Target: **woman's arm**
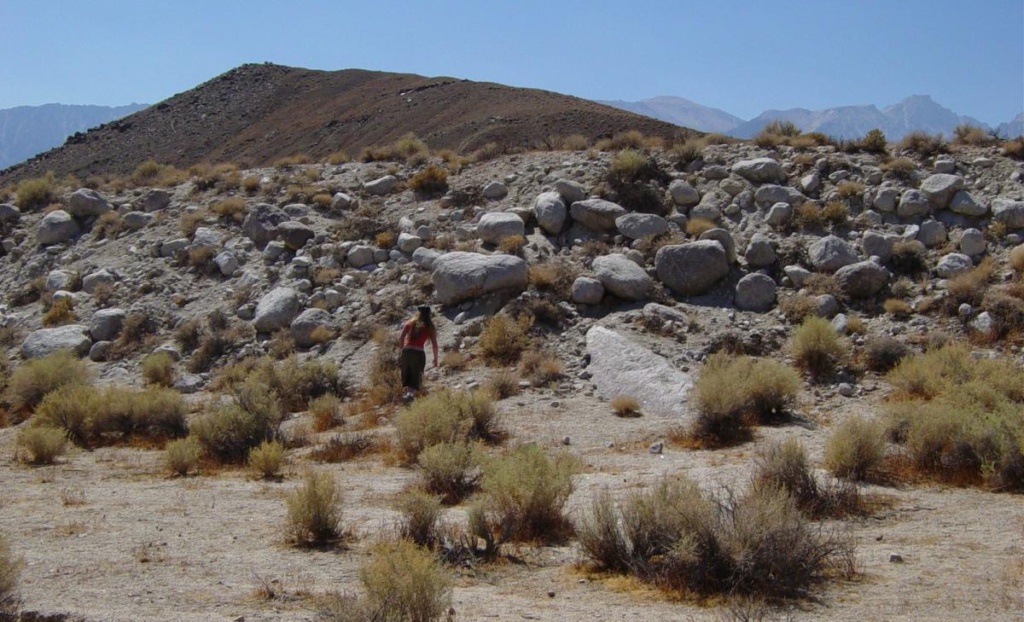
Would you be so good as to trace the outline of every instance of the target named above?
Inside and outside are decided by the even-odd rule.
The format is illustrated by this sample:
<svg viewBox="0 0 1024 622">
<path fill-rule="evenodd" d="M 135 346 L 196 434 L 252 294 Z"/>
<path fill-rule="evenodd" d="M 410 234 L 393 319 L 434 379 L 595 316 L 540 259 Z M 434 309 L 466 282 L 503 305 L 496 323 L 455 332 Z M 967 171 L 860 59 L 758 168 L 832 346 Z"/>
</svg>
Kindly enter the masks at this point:
<svg viewBox="0 0 1024 622">
<path fill-rule="evenodd" d="M 406 337 L 409 332 L 411 328 L 410 323 L 405 323 L 402 329 L 398 338 L 398 344 L 400 348 L 404 346 L 405 341 Z"/>
<path fill-rule="evenodd" d="M 430 339 L 432 345 L 433 359 L 433 366 L 436 367 L 438 366 L 438 344 L 437 339 L 436 330 L 431 332 Z"/>
</svg>

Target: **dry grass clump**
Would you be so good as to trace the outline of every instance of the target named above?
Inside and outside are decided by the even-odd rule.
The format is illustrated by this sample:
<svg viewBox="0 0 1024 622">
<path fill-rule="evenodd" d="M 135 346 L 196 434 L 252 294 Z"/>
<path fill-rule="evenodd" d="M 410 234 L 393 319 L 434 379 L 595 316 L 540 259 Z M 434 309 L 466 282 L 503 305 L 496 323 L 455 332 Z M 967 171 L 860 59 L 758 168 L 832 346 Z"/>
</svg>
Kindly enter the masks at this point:
<svg viewBox="0 0 1024 622">
<path fill-rule="evenodd" d="M 210 206 L 210 210 L 220 219 L 239 223 L 244 220 L 246 207 L 245 200 L 241 197 L 229 197 L 214 203 Z M 257 178 L 257 188 L 259 182 Z"/>
<path fill-rule="evenodd" d="M 341 413 L 341 401 L 339 397 L 331 393 L 316 397 L 309 402 L 309 411 L 313 418 L 313 429 L 317 432 L 323 432 L 338 426 L 344 423 Z"/>
<path fill-rule="evenodd" d="M 280 474 L 285 462 L 284 446 L 277 440 L 270 441 L 264 440 L 260 445 L 251 449 L 248 455 L 247 463 L 251 470 L 258 476 L 265 480 L 274 480 L 280 478 Z"/>
<path fill-rule="evenodd" d="M 365 608 L 366 616 L 359 619 L 389 621 L 432 622 L 444 620 L 449 612 L 452 600 L 452 582 L 444 568 L 436 561 L 431 553 L 406 540 L 390 543 L 382 543 L 377 546 L 370 561 L 360 569 L 359 576 L 366 592 L 366 602 L 356 606 Z M 331 622 L 342 622 L 336 619 Z"/>
<path fill-rule="evenodd" d="M 475 490 L 481 476 L 480 468 L 483 461 L 483 450 L 479 443 L 460 440 L 443 442 L 424 449 L 418 456 L 418 464 L 422 478 L 422 487 L 429 493 L 439 495 L 445 504 L 456 504 Z"/>
<path fill-rule="evenodd" d="M 1013 248 L 1008 255 L 1008 266 L 1017 273 L 1018 278 L 1024 280 L 1024 243 Z"/>
<path fill-rule="evenodd" d="M 804 447 L 795 438 L 782 443 L 773 443 L 762 448 L 756 453 L 753 480 L 754 487 L 785 491 L 803 514 L 812 519 L 827 518 L 838 518 L 861 509 L 858 488 L 847 483 L 821 484 L 812 472 Z"/>
<path fill-rule="evenodd" d="M 259 192 L 262 188 L 262 180 L 259 176 L 254 175 L 250 176 L 247 176 L 241 180 L 241 188 L 247 195 L 252 196 Z"/>
<path fill-rule="evenodd" d="M 222 463 L 243 463 L 250 450 L 265 441 L 276 440 L 279 436 L 279 427 L 284 415 L 279 397 L 257 381 L 249 383 L 237 390 L 232 402 L 218 405 L 213 410 L 202 415 L 192 422 L 189 433 L 202 445 L 205 455 Z"/>
<path fill-rule="evenodd" d="M 571 134 L 567 136 L 554 135 L 549 137 L 546 142 L 550 150 L 557 151 L 585 151 L 590 148 L 590 139 L 584 135 L 578 134 Z"/>
<path fill-rule="evenodd" d="M 794 139 L 801 135 L 801 131 L 792 121 L 776 119 L 771 121 L 767 124 L 757 133 L 753 139 L 754 144 L 763 148 L 771 148 L 780 145 L 788 145 Z"/>
<path fill-rule="evenodd" d="M 173 385 L 175 380 L 174 361 L 171 355 L 165 351 L 161 351 L 150 354 L 143 358 L 140 364 L 142 376 L 146 384 L 164 387 L 169 387 Z"/>
<path fill-rule="evenodd" d="M 638 399 L 630 395 L 617 395 L 611 399 L 609 403 L 615 416 L 624 418 L 641 417 L 641 405 Z"/>
<path fill-rule="evenodd" d="M 702 492 L 693 480 L 664 478 L 649 490 L 632 493 L 618 505 L 606 492 L 594 499 L 590 512 L 576 528 L 585 554 L 599 570 L 633 575 L 662 588 L 681 593 L 743 595 L 772 598 L 805 597 L 808 589 L 838 572 L 852 574 L 853 544 L 807 521 L 785 489 L 756 485 L 740 496 L 727 490 L 718 497 Z"/>
<path fill-rule="evenodd" d="M 884 163 L 880 166 L 881 170 L 887 173 L 897 180 L 907 183 L 912 182 L 916 176 L 918 168 L 916 163 L 911 158 L 905 157 L 899 157 Z"/>
<path fill-rule="evenodd" d="M 492 460 L 484 465 L 480 485 L 481 492 L 474 500 L 469 511 L 469 527 L 472 534 L 485 542 L 485 553 L 496 555 L 504 542 L 529 542 L 552 543 L 564 541 L 572 532 L 572 526 L 564 513 L 564 507 L 574 488 L 572 478 L 580 472 L 582 464 L 578 458 L 566 453 L 559 453 L 552 459 L 537 445 L 524 445 L 516 448 L 506 455 Z"/>
<path fill-rule="evenodd" d="M 849 221 L 850 210 L 847 203 L 839 201 L 833 201 L 826 204 L 821 211 L 821 219 L 833 227 L 842 227 L 847 225 Z M 855 193 L 846 198 L 850 200 L 854 197 L 859 197 L 861 193 Z M 840 190 L 842 197 L 842 187 Z"/>
<path fill-rule="evenodd" d="M 458 392 L 443 389 L 415 401 L 398 415 L 395 421 L 400 451 L 407 461 L 414 462 L 425 449 L 443 442 L 453 442 L 461 440 L 480 440 L 492 443 L 501 440 L 504 435 L 491 396 L 484 391 Z"/>
<path fill-rule="evenodd" d="M 980 264 L 968 270 L 954 276 L 947 280 L 947 291 L 949 295 L 945 305 L 947 313 L 956 314 L 959 306 L 964 303 L 976 306 L 981 304 L 987 288 L 995 269 L 995 264 L 991 257 L 986 257 Z"/>
<path fill-rule="evenodd" d="M 749 426 L 759 423 L 771 423 L 785 420 L 798 392 L 800 385 L 799 376 L 789 367 L 772 360 L 716 353 L 708 360 L 693 387 L 694 403 L 699 413 L 690 434 L 699 445 L 711 447 L 727 445 L 746 440 L 750 434 Z"/>
<path fill-rule="evenodd" d="M 423 547 L 433 547 L 440 539 L 438 532 L 438 525 L 443 506 L 439 497 L 413 489 L 403 493 L 396 499 L 393 507 L 401 516 L 398 532 L 400 537 Z"/>
<path fill-rule="evenodd" d="M 1007 140 L 1003 143 L 1002 152 L 1003 155 L 1012 159 L 1019 160 L 1024 160 L 1024 136 L 1018 136 L 1018 138 Z"/>
<path fill-rule="evenodd" d="M 313 358 L 301 362 L 294 356 L 288 356 L 281 362 L 268 357 L 246 359 L 223 368 L 212 384 L 215 389 L 235 389 L 253 383 L 260 385 L 276 395 L 283 409 L 289 412 L 296 412 L 308 410 L 313 400 L 326 395 L 341 397 L 348 395 L 349 390 L 335 363 Z"/>
<path fill-rule="evenodd" d="M 519 384 L 520 380 L 518 374 L 514 371 L 505 369 L 500 371 L 489 378 L 485 386 L 485 390 L 492 395 L 494 399 L 499 401 L 520 394 L 520 388 Z"/>
<path fill-rule="evenodd" d="M 92 446 L 136 438 L 160 441 L 186 435 L 186 405 L 181 395 L 175 391 L 156 387 L 139 390 L 111 385 L 101 388 L 80 384 L 69 384 L 49 393 L 39 403 L 33 418 L 33 425 L 63 428 L 70 440 L 82 446 Z"/>
<path fill-rule="evenodd" d="M 63 297 L 53 301 L 49 308 L 42 317 L 42 323 L 44 327 L 56 327 L 72 323 L 78 321 L 78 317 L 74 310 L 74 305 L 71 297 Z"/>
<path fill-rule="evenodd" d="M 206 213 L 204 210 L 188 210 L 182 212 L 179 218 L 179 228 L 183 236 L 190 238 L 194 236 L 197 229 L 205 223 Z"/>
<path fill-rule="evenodd" d="M 314 461 L 330 463 L 336 463 L 345 462 L 361 456 L 373 453 L 386 447 L 373 436 L 362 434 L 335 434 L 329 440 L 314 447 L 308 456 Z"/>
<path fill-rule="evenodd" d="M 295 546 L 308 548 L 329 546 L 337 542 L 343 537 L 341 524 L 343 498 L 332 474 L 310 470 L 304 476 L 302 485 L 286 497 L 287 518 L 285 528 L 287 541 Z"/>
<path fill-rule="evenodd" d="M 499 241 L 497 248 L 501 253 L 517 256 L 521 256 L 523 250 L 526 246 L 527 240 L 523 235 L 511 235 L 503 238 Z"/>
<path fill-rule="evenodd" d="M 41 177 L 24 180 L 18 183 L 15 195 L 15 204 L 21 211 L 36 211 L 44 208 L 57 200 L 57 184 L 53 172 L 49 172 Z"/>
<path fill-rule="evenodd" d="M 484 360 L 491 364 L 512 365 L 518 362 L 521 355 L 528 347 L 529 341 L 524 323 L 506 315 L 494 315 L 485 322 L 479 340 L 479 346 Z"/>
<path fill-rule="evenodd" d="M 401 370 L 399 366 L 400 349 L 397 340 L 391 332 L 384 329 L 377 329 L 371 338 L 376 345 L 366 385 L 367 397 L 371 404 L 378 406 L 397 403 L 401 397 L 402 391 Z"/>
<path fill-rule="evenodd" d="M 647 140 L 643 133 L 637 130 L 629 130 L 617 133 L 610 138 L 603 139 L 597 142 L 594 146 L 598 151 L 619 151 L 627 149 L 639 150 L 645 148 Z"/>
<path fill-rule="evenodd" d="M 926 257 L 926 248 L 919 240 L 901 240 L 894 242 L 892 254 L 888 264 L 898 273 L 911 276 L 926 272 L 928 268 Z"/>
<path fill-rule="evenodd" d="M 789 349 L 798 366 L 809 374 L 812 378 L 819 379 L 833 373 L 837 367 L 845 364 L 848 354 L 847 344 L 836 332 L 829 321 L 819 317 L 808 317 L 795 329 L 789 344 Z"/>
<path fill-rule="evenodd" d="M 520 371 L 530 382 L 534 386 L 548 386 L 564 377 L 564 365 L 561 360 L 551 353 L 540 350 L 528 350 L 522 355 L 520 363 Z"/>
<path fill-rule="evenodd" d="M 850 417 L 843 421 L 830 435 L 826 443 L 824 459 L 824 466 L 836 476 L 856 480 L 866 480 L 881 467 L 886 452 L 886 435 L 885 426 L 877 420 L 858 417 Z"/>
<path fill-rule="evenodd" d="M 574 266 L 568 262 L 556 259 L 551 261 L 529 265 L 529 283 L 538 290 L 544 292 L 552 292 L 568 297 L 573 283 L 578 275 Z"/>
<path fill-rule="evenodd" d="M 448 181 L 448 172 L 441 167 L 434 164 L 429 164 L 413 175 L 407 183 L 408 188 L 412 190 L 416 193 L 424 197 L 438 196 L 446 192 L 449 188 Z"/>
<path fill-rule="evenodd" d="M 888 314 L 897 319 L 904 319 L 912 315 L 913 309 L 910 304 L 900 298 L 888 298 L 883 303 L 883 310 Z"/>
<path fill-rule="evenodd" d="M 952 143 L 956 145 L 990 146 L 998 142 L 997 138 L 981 127 L 969 124 L 958 124 L 953 131 L 953 138 Z"/>
<path fill-rule="evenodd" d="M 13 554 L 6 537 L 0 532 L 0 614 L 14 614 L 20 603 L 18 595 L 18 583 L 23 562 Z"/>
<path fill-rule="evenodd" d="M 195 469 L 202 453 L 202 447 L 194 437 L 182 438 L 170 442 L 165 446 L 164 463 L 170 474 L 183 477 Z"/>
<path fill-rule="evenodd" d="M 57 458 L 65 453 L 67 437 L 65 431 L 56 427 L 45 426 L 25 427 L 19 431 L 15 445 L 20 449 L 25 450 L 28 454 L 24 461 L 34 465 L 47 465 L 54 464 Z"/>
<path fill-rule="evenodd" d="M 36 407 L 48 393 L 66 386 L 88 384 L 90 377 L 87 365 L 69 351 L 60 351 L 43 357 L 27 361 L 15 368 L 8 381 L 5 393 L 5 402 L 9 404 L 11 412 L 30 411 Z"/>
<path fill-rule="evenodd" d="M 796 226 L 805 231 L 814 231 L 822 228 L 826 222 L 822 207 L 814 201 L 806 201 L 795 207 L 793 221 Z"/>
<path fill-rule="evenodd" d="M 948 152 L 948 146 L 941 134 L 931 135 L 922 131 L 916 131 L 907 134 L 897 143 L 896 152 L 902 152 L 909 151 L 917 154 L 923 158 L 928 158 Z"/>
<path fill-rule="evenodd" d="M 897 400 L 888 408 L 890 437 L 903 445 L 903 456 L 914 470 L 931 477 L 968 485 L 985 485 L 995 489 L 1014 491 L 1024 490 L 1024 371 L 1008 358 L 974 358 L 966 345 L 952 344 L 904 360 L 889 373 L 888 379 L 897 391 Z"/>
<path fill-rule="evenodd" d="M 888 372 L 910 353 L 909 348 L 900 341 L 892 337 L 883 335 L 879 337 L 873 337 L 867 340 L 863 353 L 864 366 L 870 371 L 882 373 Z"/>
</svg>

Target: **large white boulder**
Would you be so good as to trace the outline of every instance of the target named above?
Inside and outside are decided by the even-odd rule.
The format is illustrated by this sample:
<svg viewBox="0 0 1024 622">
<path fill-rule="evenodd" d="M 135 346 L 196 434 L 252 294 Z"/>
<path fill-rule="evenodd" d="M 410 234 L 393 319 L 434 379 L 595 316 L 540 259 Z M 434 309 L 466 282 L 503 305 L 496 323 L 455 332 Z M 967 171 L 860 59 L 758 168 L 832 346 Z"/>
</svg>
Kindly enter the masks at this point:
<svg viewBox="0 0 1024 622">
<path fill-rule="evenodd" d="M 301 306 L 298 293 L 289 287 L 278 287 L 265 294 L 258 302 L 254 316 L 254 328 L 261 333 L 270 333 L 289 326 L 292 321 L 298 314 Z"/>
<path fill-rule="evenodd" d="M 20 349 L 23 358 L 29 359 L 42 357 L 61 350 L 69 350 L 80 356 L 87 354 L 93 342 L 88 335 L 88 326 L 73 324 L 53 328 L 46 328 L 34 331 L 27 336 Z"/>
<path fill-rule="evenodd" d="M 37 242 L 42 245 L 61 244 L 80 234 L 80 229 L 74 218 L 67 212 L 63 210 L 55 210 L 45 215 L 40 222 L 36 234 Z"/>
<path fill-rule="evenodd" d="M 643 268 L 622 254 L 612 254 L 605 256 L 601 256 L 594 259 L 592 265 L 595 274 L 607 291 L 618 298 L 635 301 L 646 298 L 652 285 L 652 280 Z"/>
<path fill-rule="evenodd" d="M 523 220 L 515 214 L 507 212 L 491 212 L 482 215 L 476 229 L 481 240 L 486 243 L 498 244 L 504 239 L 511 236 L 523 236 L 525 232 L 525 226 Z"/>
<path fill-rule="evenodd" d="M 619 217 L 627 213 L 626 209 L 615 203 L 600 198 L 593 198 L 575 202 L 570 207 L 570 212 L 573 219 L 584 226 L 595 231 L 613 231 L 616 227 L 615 221 Z"/>
<path fill-rule="evenodd" d="M 675 292 L 684 295 L 697 295 L 705 292 L 729 273 L 729 263 L 726 252 L 721 243 L 715 240 L 703 240 L 686 244 L 665 246 L 659 249 L 655 258 L 655 267 L 659 280 Z"/>
<path fill-rule="evenodd" d="M 527 264 L 523 259 L 509 255 L 485 255 L 469 252 L 450 252 L 439 257 L 433 262 L 434 269 L 432 280 L 435 288 L 434 295 L 441 304 L 448 305 L 504 290 L 521 291 L 525 289 L 528 283 L 528 275 Z"/>
<path fill-rule="evenodd" d="M 737 174 L 753 183 L 758 183 L 779 182 L 786 178 L 785 177 L 780 163 L 770 158 L 763 157 L 736 162 L 731 168 L 732 172 Z"/>
<path fill-rule="evenodd" d="M 562 194 L 558 192 L 544 192 L 537 196 L 533 207 L 533 211 L 539 225 L 545 232 L 554 235 L 559 234 L 564 225 L 567 215 L 566 204 Z"/>
</svg>

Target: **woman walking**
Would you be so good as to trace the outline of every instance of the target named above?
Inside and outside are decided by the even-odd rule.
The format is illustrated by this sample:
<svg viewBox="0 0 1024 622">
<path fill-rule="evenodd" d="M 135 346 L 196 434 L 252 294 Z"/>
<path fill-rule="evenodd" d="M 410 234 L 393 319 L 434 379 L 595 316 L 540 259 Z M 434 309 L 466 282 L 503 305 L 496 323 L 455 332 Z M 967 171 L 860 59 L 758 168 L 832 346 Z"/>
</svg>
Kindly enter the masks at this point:
<svg viewBox="0 0 1024 622">
<path fill-rule="evenodd" d="M 436 330 L 431 318 L 431 310 L 429 306 L 419 306 L 417 315 L 406 322 L 403 326 L 399 339 L 401 350 L 400 364 L 403 387 L 403 399 L 410 399 L 421 389 L 423 373 L 426 365 L 426 355 L 423 347 L 428 341 L 432 344 L 433 366 L 438 367 L 438 348 Z"/>
</svg>

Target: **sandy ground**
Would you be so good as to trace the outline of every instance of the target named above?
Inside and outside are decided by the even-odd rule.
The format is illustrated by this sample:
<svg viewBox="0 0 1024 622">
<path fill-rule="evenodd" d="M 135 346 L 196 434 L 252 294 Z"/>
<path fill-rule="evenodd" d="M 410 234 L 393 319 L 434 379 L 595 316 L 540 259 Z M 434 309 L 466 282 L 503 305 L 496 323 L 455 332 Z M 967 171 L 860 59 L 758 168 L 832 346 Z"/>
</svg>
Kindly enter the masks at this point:
<svg viewBox="0 0 1024 622">
<path fill-rule="evenodd" d="M 376 540 L 391 537 L 395 515 L 388 507 L 392 496 L 416 480 L 416 473 L 372 456 L 347 463 L 317 466 L 333 472 L 345 493 L 344 523 L 355 534 L 348 549 L 331 552 L 295 550 L 283 544 L 284 495 L 297 486 L 306 460 L 291 463 L 282 483 L 255 482 L 242 470 L 178 479 L 163 475 L 161 451 L 126 448 L 75 450 L 56 466 L 28 467 L 14 461 L 15 428 L 0 429 L 0 527 L 26 562 L 21 587 L 25 611 L 72 612 L 90 622 L 313 620 L 318 598 L 328 592 L 358 590 L 358 569 Z M 867 487 L 866 491 L 889 499 L 874 515 L 842 522 L 857 544 L 858 577 L 821 588 L 818 600 L 770 613 L 766 619 L 891 620 L 1024 620 L 1024 500 L 1019 496 L 937 486 L 910 486 L 902 488 Z M 504 400 L 500 406 L 514 442 L 533 441 L 554 451 L 566 436 L 587 465 L 569 505 L 578 514 L 595 491 L 605 487 L 619 492 L 645 485 L 663 474 L 685 472 L 709 487 L 746 481 L 757 443 L 721 451 L 693 451 L 668 445 L 661 455 L 650 454 L 647 444 L 663 435 L 673 421 L 658 418 L 618 419 L 596 398 L 533 392 Z M 453 596 L 457 620 L 734 620 L 727 608 L 672 601 L 631 581 L 589 576 L 578 569 L 579 549 L 568 547 L 514 549 L 515 560 L 459 574 Z M 819 425 L 760 428 L 757 442 L 799 437 L 817 462 L 829 427 L 849 413 L 870 406 L 870 400 L 832 399 L 807 412 Z M 453 508 L 449 520 L 459 520 L 462 510 Z"/>
</svg>

